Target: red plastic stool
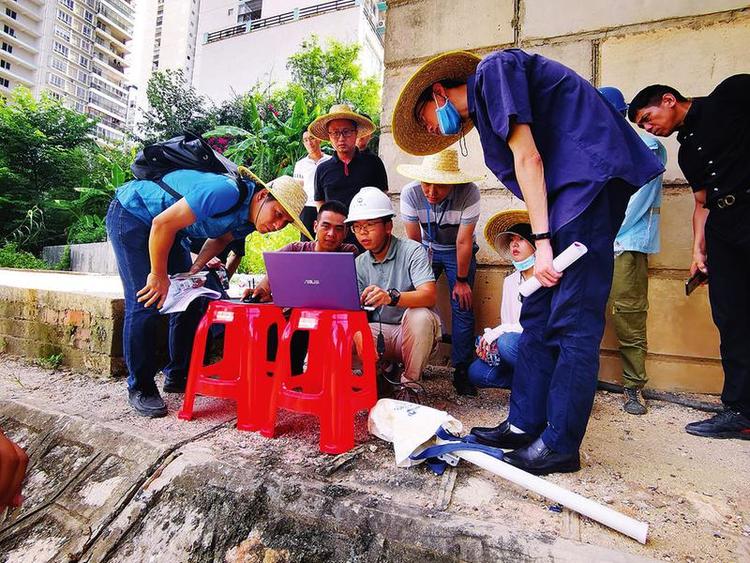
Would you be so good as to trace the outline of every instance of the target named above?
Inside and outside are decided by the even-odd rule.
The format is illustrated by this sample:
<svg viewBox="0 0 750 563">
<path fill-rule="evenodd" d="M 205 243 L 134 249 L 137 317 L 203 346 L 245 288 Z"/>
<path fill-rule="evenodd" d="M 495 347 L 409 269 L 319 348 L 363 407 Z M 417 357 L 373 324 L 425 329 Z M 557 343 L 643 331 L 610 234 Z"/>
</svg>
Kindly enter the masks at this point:
<svg viewBox="0 0 750 563">
<path fill-rule="evenodd" d="M 209 302 L 207 310 L 197 329 L 194 341 L 183 404 L 177 416 L 184 420 L 192 420 L 195 396 L 199 395 L 236 400 L 238 419 L 237 428 L 245 430 L 256 430 L 260 425 L 258 417 L 250 407 L 250 371 L 257 377 L 271 377 L 275 362 L 268 358 L 267 350 L 269 330 L 273 327 L 280 333 L 286 324 L 281 309 L 269 304 L 249 304 L 219 300 Z M 224 350 L 221 360 L 207 365 L 203 362 L 210 328 L 213 324 L 224 324 Z"/>
<path fill-rule="evenodd" d="M 274 437 L 278 408 L 316 415 L 320 422 L 320 451 L 335 454 L 346 452 L 354 447 L 354 416 L 358 411 L 370 409 L 377 402 L 376 375 L 376 353 L 366 314 L 358 311 L 295 309 L 280 339 L 276 370 L 272 378 L 251 378 L 251 384 L 255 386 L 251 395 L 252 408 L 267 413 L 260 432 L 267 437 Z M 299 330 L 309 331 L 308 363 L 305 372 L 296 376 L 291 373 L 290 351 L 292 335 Z M 362 334 L 362 375 L 354 375 L 352 368 L 352 351 L 356 333 Z"/>
</svg>

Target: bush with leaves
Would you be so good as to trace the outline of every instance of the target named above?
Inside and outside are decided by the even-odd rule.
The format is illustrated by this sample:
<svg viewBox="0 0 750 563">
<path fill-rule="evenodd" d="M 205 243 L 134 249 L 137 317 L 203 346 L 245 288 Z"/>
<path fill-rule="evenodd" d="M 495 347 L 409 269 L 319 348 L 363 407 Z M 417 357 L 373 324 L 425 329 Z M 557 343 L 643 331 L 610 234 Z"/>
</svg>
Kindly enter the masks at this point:
<svg viewBox="0 0 750 563">
<path fill-rule="evenodd" d="M 11 242 L 0 247 L 0 267 L 5 268 L 38 269 L 50 269 L 49 265 L 43 260 L 28 252 L 19 249 L 17 243 Z"/>
<path fill-rule="evenodd" d="M 247 237 L 246 242 L 246 254 L 242 259 L 237 272 L 243 273 L 260 274 L 265 272 L 265 265 L 263 257 L 263 252 L 275 251 L 292 242 L 300 240 L 300 232 L 293 227 L 289 225 L 282 230 L 275 232 L 266 234 L 262 234 L 256 231 Z"/>
</svg>

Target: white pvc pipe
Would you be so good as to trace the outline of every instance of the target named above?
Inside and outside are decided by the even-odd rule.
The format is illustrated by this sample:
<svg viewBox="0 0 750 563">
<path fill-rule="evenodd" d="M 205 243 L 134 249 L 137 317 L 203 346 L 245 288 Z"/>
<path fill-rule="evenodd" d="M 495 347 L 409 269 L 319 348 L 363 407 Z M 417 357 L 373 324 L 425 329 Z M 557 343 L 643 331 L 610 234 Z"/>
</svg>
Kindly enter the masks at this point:
<svg viewBox="0 0 750 563">
<path fill-rule="evenodd" d="M 587 253 L 587 247 L 579 242 L 574 242 L 553 260 L 553 267 L 558 272 L 562 272 L 577 260 Z M 533 276 L 523 282 L 519 287 L 519 293 L 526 298 L 543 286 L 536 277 Z"/>
<path fill-rule="evenodd" d="M 648 524 L 634 519 L 596 502 L 541 478 L 530 474 L 503 461 L 478 451 L 458 450 L 451 453 L 482 468 L 508 480 L 524 488 L 535 492 L 572 510 L 626 535 L 645 545 L 648 533 Z"/>
</svg>

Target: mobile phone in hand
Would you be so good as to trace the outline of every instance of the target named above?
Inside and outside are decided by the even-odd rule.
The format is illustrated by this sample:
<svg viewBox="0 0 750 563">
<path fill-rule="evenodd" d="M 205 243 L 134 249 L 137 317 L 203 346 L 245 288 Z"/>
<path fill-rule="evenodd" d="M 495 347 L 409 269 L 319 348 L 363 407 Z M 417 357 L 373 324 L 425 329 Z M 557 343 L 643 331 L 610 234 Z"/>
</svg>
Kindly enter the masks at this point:
<svg viewBox="0 0 750 563">
<path fill-rule="evenodd" d="M 686 296 L 688 296 L 698 287 L 703 284 L 707 282 L 709 275 L 700 270 L 697 270 L 685 283 Z"/>
</svg>

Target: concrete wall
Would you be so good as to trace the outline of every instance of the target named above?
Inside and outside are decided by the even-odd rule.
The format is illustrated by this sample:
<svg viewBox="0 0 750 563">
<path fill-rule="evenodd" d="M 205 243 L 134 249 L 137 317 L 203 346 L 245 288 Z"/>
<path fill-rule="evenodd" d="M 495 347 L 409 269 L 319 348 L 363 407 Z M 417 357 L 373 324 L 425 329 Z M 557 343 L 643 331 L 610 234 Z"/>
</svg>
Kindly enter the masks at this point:
<svg viewBox="0 0 750 563">
<path fill-rule="evenodd" d="M 78 272 L 118 275 L 117 265 L 113 249 L 109 242 L 78 244 L 70 245 L 70 271 Z M 43 247 L 42 258 L 51 266 L 55 266 L 61 259 L 65 251 L 66 245 Z"/>
<path fill-rule="evenodd" d="M 750 9 L 747 2 L 724 0 L 701 2 L 690 0 L 649 0 L 609 3 L 592 0 L 456 0 L 448 11 L 440 0 L 392 0 L 388 4 L 385 50 L 385 77 L 380 152 L 389 172 L 390 187 L 397 195 L 408 180 L 397 175 L 395 168 L 398 163 L 420 161 L 401 152 L 393 142 L 390 126 L 393 105 L 403 84 L 418 66 L 437 53 L 452 49 L 468 49 L 482 56 L 499 48 L 520 47 L 561 61 L 597 86 L 612 85 L 619 87 L 628 99 L 646 85 L 656 82 L 671 84 L 689 96 L 705 95 L 722 79 L 734 73 L 750 71 L 746 55 L 750 46 Z M 720 392 L 723 376 L 719 360 L 718 335 L 711 321 L 706 291 L 703 287 L 689 298 L 684 297 L 683 283 L 690 263 L 692 195 L 677 165 L 677 144 L 674 138 L 664 140 L 669 153 L 662 210 L 662 252 L 650 260 L 649 370 L 652 387 L 671 390 Z M 506 271 L 480 237 L 480 271 L 476 289 L 477 329 L 497 323 L 502 276 Z M 482 183 L 483 212 L 477 232 L 493 212 L 521 204 L 486 169 L 476 131 L 468 136 L 469 155 L 462 163 L 467 170 L 486 173 L 488 178 Z M 609 324 L 602 345 L 601 379 L 618 381 L 620 368 L 614 335 Z"/>
</svg>

